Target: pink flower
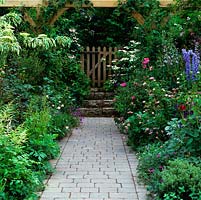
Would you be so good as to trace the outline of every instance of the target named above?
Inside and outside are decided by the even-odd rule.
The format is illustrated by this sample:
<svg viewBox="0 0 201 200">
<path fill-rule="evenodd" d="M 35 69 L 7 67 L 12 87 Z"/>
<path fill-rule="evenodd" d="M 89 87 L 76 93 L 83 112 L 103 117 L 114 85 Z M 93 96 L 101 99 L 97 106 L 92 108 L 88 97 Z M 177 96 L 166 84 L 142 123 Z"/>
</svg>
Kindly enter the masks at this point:
<svg viewBox="0 0 201 200">
<path fill-rule="evenodd" d="M 131 97 L 132 101 L 133 101 L 137 98 L 134 96 Z"/>
<path fill-rule="evenodd" d="M 150 61 L 150 59 L 148 58 L 144 58 L 143 62 L 141 62 L 145 65 L 149 63 Z"/>
<path fill-rule="evenodd" d="M 128 85 L 125 83 L 126 82 L 120 84 L 121 87 L 126 87 Z"/>
<path fill-rule="evenodd" d="M 150 168 L 148 171 L 151 173 L 154 173 L 155 169 L 154 171 L 154 168 Z"/>
</svg>

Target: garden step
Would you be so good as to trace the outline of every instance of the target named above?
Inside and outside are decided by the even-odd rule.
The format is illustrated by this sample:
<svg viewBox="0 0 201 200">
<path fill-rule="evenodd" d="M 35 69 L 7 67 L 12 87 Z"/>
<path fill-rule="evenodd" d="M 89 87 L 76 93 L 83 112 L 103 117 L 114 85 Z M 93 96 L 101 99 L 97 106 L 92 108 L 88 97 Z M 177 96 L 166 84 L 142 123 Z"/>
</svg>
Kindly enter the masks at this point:
<svg viewBox="0 0 201 200">
<path fill-rule="evenodd" d="M 87 99 L 90 100 L 102 100 L 107 99 L 105 100 L 109 99 L 113 99 L 114 95 L 114 93 L 112 92 L 99 92 L 101 91 L 93 92 L 93 90 Z"/>
<path fill-rule="evenodd" d="M 111 117 L 115 115 L 115 112 L 113 108 L 109 107 L 108 108 L 106 107 L 104 108 L 80 108 L 80 112 L 83 117 Z"/>
<path fill-rule="evenodd" d="M 85 117 L 113 117 L 115 113 L 114 109 L 113 108 L 113 103 L 114 93 L 112 92 L 107 92 L 102 88 L 91 88 L 91 93 L 89 97 L 83 102 L 83 106 L 84 107 L 80 108 L 81 115 Z"/>
<path fill-rule="evenodd" d="M 84 100 L 83 107 L 89 108 L 88 107 L 94 108 L 105 107 L 112 107 L 113 101 L 114 100 Z"/>
</svg>

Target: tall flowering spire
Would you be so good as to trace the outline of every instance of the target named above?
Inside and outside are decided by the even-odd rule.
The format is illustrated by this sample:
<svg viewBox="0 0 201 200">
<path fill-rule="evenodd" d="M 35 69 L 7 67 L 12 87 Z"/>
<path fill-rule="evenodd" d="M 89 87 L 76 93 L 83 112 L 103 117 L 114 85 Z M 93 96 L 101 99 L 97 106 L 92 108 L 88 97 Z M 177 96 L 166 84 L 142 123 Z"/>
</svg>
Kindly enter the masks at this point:
<svg viewBox="0 0 201 200">
<path fill-rule="evenodd" d="M 182 49 L 183 58 L 185 62 L 186 69 L 185 71 L 187 80 L 196 80 L 196 77 L 199 71 L 199 67 L 200 61 L 199 56 L 191 50 L 187 51 L 185 50 L 187 49 Z"/>
</svg>

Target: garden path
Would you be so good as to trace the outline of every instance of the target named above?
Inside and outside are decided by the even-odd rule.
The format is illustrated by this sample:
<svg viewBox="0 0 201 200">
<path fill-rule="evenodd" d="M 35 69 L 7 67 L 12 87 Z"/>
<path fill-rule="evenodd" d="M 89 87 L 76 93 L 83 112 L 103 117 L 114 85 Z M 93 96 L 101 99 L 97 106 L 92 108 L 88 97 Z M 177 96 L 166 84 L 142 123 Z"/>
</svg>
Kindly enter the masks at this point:
<svg viewBox="0 0 201 200">
<path fill-rule="evenodd" d="M 145 188 L 137 183 L 137 176 L 136 172 L 137 160 L 134 153 L 130 151 L 128 147 L 125 144 L 125 139 L 124 135 L 120 134 L 112 118 L 84 118 L 82 126 L 74 130 L 72 135 L 68 138 L 65 138 L 60 142 L 62 151 L 60 158 L 51 162 L 57 168 L 53 174 L 47 182 L 46 188 L 41 196 L 41 200 L 146 200 L 146 192 Z"/>
</svg>

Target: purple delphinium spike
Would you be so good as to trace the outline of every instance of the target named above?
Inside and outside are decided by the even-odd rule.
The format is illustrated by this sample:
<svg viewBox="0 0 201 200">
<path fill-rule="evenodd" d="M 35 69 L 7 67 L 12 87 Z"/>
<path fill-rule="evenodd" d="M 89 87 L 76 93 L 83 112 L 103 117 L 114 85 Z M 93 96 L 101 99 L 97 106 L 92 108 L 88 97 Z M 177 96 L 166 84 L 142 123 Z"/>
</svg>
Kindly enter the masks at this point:
<svg viewBox="0 0 201 200">
<path fill-rule="evenodd" d="M 192 79 L 195 80 L 196 78 L 197 72 L 198 74 L 199 67 L 199 63 L 198 56 L 194 53 L 192 53 Z"/>
<path fill-rule="evenodd" d="M 182 49 L 183 58 L 185 62 L 185 67 L 186 67 L 185 71 L 187 80 L 196 80 L 196 75 L 197 75 L 199 70 L 199 66 L 200 60 L 198 55 L 191 50 L 187 51 L 185 50 L 187 49 Z"/>
<path fill-rule="evenodd" d="M 189 52 L 186 51 L 186 49 L 182 49 L 183 58 L 185 62 L 185 71 L 187 80 L 190 80 L 190 70 L 191 72 L 190 58 Z"/>
</svg>

